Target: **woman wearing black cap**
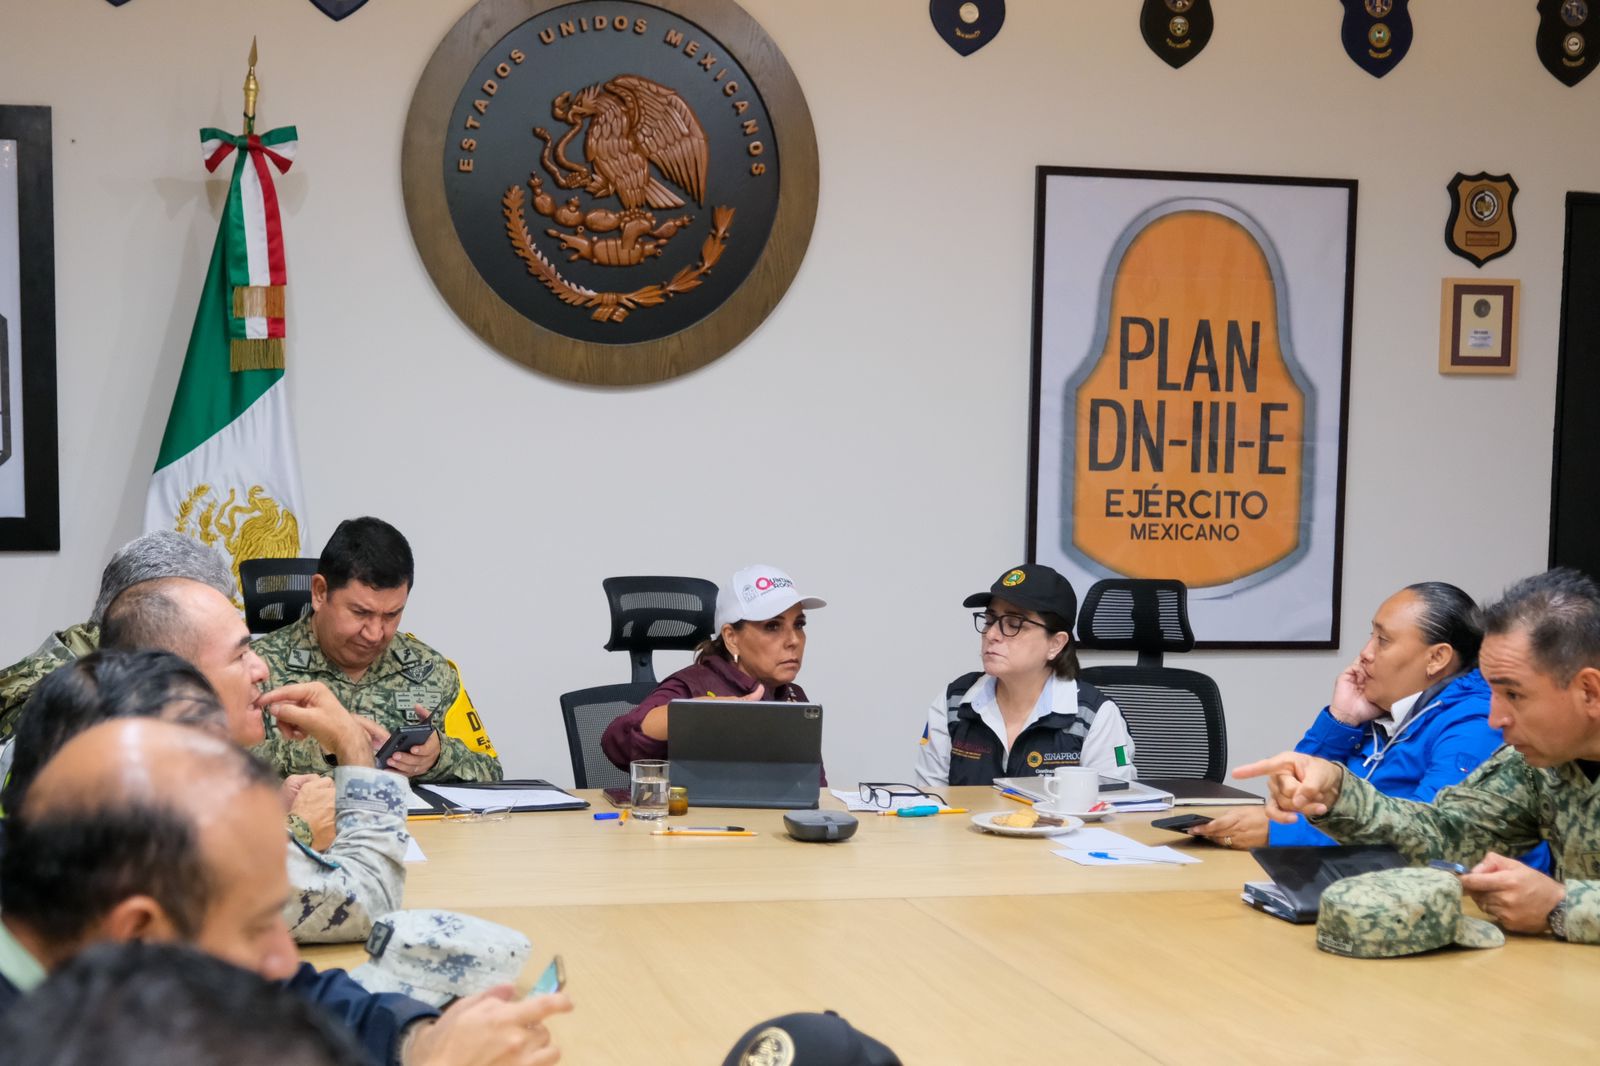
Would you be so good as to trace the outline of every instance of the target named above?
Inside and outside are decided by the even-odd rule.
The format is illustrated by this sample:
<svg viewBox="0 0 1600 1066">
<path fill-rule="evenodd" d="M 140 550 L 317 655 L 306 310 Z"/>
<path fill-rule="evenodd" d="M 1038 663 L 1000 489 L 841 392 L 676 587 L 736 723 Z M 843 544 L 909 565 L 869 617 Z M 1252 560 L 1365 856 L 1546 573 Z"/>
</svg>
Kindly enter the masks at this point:
<svg viewBox="0 0 1600 1066">
<path fill-rule="evenodd" d="M 972 609 L 981 640 L 982 671 L 966 674 L 951 682 L 932 703 L 917 760 L 916 777 L 919 787 L 933 792 L 949 785 L 988 785 L 996 778 L 1037 775 L 1061 766 L 1093 767 L 1103 775 L 1134 779 L 1134 745 L 1116 704 L 1090 685 L 1076 680 L 1078 666 L 1071 633 L 1078 602 L 1069 582 L 1049 566 L 1030 564 L 1007 570 L 987 592 L 967 597 L 962 604 Z"/>
</svg>

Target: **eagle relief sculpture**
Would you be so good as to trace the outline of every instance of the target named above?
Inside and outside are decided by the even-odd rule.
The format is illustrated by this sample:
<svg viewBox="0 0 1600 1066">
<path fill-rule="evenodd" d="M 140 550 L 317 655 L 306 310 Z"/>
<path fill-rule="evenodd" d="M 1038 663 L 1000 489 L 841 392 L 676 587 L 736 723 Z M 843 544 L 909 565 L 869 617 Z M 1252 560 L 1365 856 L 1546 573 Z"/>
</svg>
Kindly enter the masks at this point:
<svg viewBox="0 0 1600 1066">
<path fill-rule="evenodd" d="M 660 256 L 669 242 L 694 222 L 694 214 L 655 215 L 686 207 L 674 186 L 704 208 L 709 158 L 708 139 L 695 113 L 677 92 L 650 79 L 629 74 L 573 92 L 563 92 L 552 101 L 551 116 L 568 127 L 558 140 L 541 126 L 532 131 L 544 144 L 539 163 L 559 190 L 582 190 L 596 203 L 586 209 L 576 195 L 558 204 L 537 170 L 529 175 L 532 209 L 555 224 L 544 230 L 568 255 L 568 262 L 581 260 L 609 268 L 630 268 Z M 538 247 L 525 222 L 526 197 L 521 186 L 511 186 L 501 200 L 508 238 L 530 273 L 566 304 L 591 309 L 594 320 L 620 323 L 633 309 L 654 306 L 697 287 L 724 252 L 734 211 L 732 207 L 716 205 L 697 265 L 684 267 L 666 281 L 623 292 L 599 292 L 566 279 Z M 566 153 L 581 132 L 584 164 L 574 163 Z M 602 203 L 614 198 L 620 210 Z"/>
</svg>

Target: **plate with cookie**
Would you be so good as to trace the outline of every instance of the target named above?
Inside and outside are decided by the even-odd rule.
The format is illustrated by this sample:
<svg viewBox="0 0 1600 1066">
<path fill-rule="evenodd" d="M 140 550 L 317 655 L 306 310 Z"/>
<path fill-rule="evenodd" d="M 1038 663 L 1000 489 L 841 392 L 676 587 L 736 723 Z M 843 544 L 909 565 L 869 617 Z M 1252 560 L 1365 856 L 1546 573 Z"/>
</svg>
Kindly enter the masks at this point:
<svg viewBox="0 0 1600 1066">
<path fill-rule="evenodd" d="M 985 831 L 1002 835 L 1029 837 L 1044 837 L 1068 833 L 1084 825 L 1081 818 L 1070 816 L 1049 817 L 1041 815 L 1030 807 L 1005 811 L 996 811 L 972 815 L 973 824 Z"/>
</svg>

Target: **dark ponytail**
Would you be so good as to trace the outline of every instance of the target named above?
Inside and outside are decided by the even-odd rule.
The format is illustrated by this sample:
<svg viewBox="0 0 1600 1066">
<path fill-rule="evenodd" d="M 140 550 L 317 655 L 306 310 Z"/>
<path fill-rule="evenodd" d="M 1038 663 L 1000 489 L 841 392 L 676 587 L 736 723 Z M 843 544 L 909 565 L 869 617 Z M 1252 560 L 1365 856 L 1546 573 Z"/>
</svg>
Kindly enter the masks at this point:
<svg viewBox="0 0 1600 1066">
<path fill-rule="evenodd" d="M 1459 657 L 1461 670 L 1468 670 L 1476 665 L 1483 634 L 1477 618 L 1476 605 L 1470 596 L 1458 587 L 1444 582 L 1423 582 L 1407 586 L 1406 590 L 1416 595 L 1422 606 L 1418 616 L 1418 626 L 1427 645 L 1448 643 Z"/>
</svg>

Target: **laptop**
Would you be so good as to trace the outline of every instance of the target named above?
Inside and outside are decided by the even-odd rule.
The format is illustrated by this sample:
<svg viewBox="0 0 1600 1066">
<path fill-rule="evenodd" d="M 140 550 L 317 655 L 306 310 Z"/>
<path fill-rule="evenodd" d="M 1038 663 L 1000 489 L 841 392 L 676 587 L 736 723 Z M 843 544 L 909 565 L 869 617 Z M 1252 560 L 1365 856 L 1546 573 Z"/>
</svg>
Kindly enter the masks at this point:
<svg viewBox="0 0 1600 1066">
<path fill-rule="evenodd" d="M 1156 810 L 1172 806 L 1172 794 L 1137 781 L 1133 781 L 1101 775 L 1099 789 L 1102 798 L 1114 807 Z M 1007 789 L 1023 796 L 1036 803 L 1049 804 L 1050 798 L 1041 776 L 997 777 L 992 784 L 998 789 Z"/>
<path fill-rule="evenodd" d="M 1400 852 L 1390 845 L 1262 847 L 1251 849 L 1252 855 L 1273 880 L 1266 882 L 1246 882 L 1240 898 L 1253 907 L 1295 924 L 1316 922 L 1322 893 L 1331 884 L 1350 876 L 1409 865 Z"/>
<path fill-rule="evenodd" d="M 816 808 L 820 797 L 822 709 L 818 704 L 789 702 L 697 699 L 670 701 L 668 712 L 670 736 L 670 785 L 687 789 L 690 806 L 795 809 Z"/>
</svg>

